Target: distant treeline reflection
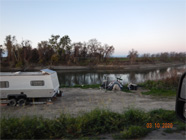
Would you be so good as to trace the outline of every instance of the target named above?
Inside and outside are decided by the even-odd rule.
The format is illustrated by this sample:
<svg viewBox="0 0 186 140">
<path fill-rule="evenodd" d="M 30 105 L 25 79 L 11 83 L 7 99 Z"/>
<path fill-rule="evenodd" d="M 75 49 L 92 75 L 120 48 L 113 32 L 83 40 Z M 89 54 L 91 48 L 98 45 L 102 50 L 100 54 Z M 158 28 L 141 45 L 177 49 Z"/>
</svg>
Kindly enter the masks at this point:
<svg viewBox="0 0 186 140">
<path fill-rule="evenodd" d="M 184 66 L 180 66 L 182 67 L 173 67 L 159 70 L 159 69 L 148 71 L 139 72 L 131 71 L 133 72 L 109 71 L 73 71 L 69 72 L 63 71 L 57 71 L 59 80 L 61 85 L 69 86 L 80 85 L 85 85 L 100 84 L 106 79 L 109 81 L 113 81 L 117 79 L 115 78 L 121 78 L 124 84 L 131 83 L 139 83 L 143 82 L 147 80 L 155 80 L 164 78 L 169 77 L 174 74 L 179 74 L 179 72 L 182 72 L 186 67 Z"/>
</svg>

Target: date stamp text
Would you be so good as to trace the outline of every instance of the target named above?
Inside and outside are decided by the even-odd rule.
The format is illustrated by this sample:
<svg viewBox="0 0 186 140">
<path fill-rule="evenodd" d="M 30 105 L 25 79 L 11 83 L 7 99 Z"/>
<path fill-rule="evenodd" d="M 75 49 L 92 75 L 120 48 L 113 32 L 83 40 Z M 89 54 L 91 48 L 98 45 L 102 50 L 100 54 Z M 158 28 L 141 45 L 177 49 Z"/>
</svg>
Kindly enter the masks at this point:
<svg viewBox="0 0 186 140">
<path fill-rule="evenodd" d="M 173 128 L 173 123 L 147 123 L 146 126 L 146 128 Z"/>
</svg>

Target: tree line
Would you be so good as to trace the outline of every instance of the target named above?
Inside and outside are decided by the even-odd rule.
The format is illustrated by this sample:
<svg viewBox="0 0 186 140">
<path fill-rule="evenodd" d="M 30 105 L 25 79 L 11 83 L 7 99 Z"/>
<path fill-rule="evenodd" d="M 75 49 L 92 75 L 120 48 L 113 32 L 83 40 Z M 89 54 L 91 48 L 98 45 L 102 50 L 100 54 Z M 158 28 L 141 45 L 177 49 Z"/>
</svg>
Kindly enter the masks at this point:
<svg viewBox="0 0 186 140">
<path fill-rule="evenodd" d="M 138 55 L 138 51 L 134 50 L 135 49 L 130 50 L 127 57 L 117 58 L 111 58 L 111 56 L 114 52 L 114 47 L 107 44 L 101 45 L 103 44 L 95 39 L 91 39 L 87 42 L 80 42 L 72 43 L 70 37 L 67 35 L 60 37 L 60 35 L 53 35 L 46 41 L 42 41 L 38 43 L 37 48 L 33 48 L 29 40 L 24 40 L 18 44 L 15 36 L 9 35 L 5 37 L 4 46 L 0 44 L 0 60 L 1 66 L 19 67 L 23 67 L 33 65 L 80 65 L 93 66 L 97 64 L 127 64 L 147 63 L 166 62 L 173 62 L 177 61 L 181 62 L 185 62 L 186 58 L 186 52 L 178 52 L 180 53 L 174 52 L 164 52 L 155 54 L 151 54 L 147 53 L 142 55 Z M 2 57 L 3 53 L 5 53 L 5 49 L 7 52 L 7 57 L 5 58 Z"/>
<path fill-rule="evenodd" d="M 163 52 L 155 54 L 146 53 L 140 56 L 136 50 L 132 49 L 131 51 L 130 49 L 128 56 L 127 55 L 128 60 L 127 61 L 131 64 L 132 64 L 140 62 L 148 63 L 165 62 L 176 62 L 174 61 L 181 62 L 186 62 L 186 52 Z"/>
<path fill-rule="evenodd" d="M 148 62 L 186 62 L 186 52 L 164 52 L 155 54 L 150 54 L 146 53 L 148 54 L 143 54 L 140 58 L 141 60 L 139 61 Z"/>
<path fill-rule="evenodd" d="M 26 66 L 31 64 L 44 65 L 56 65 L 60 64 L 71 65 L 80 65 L 78 64 L 85 65 L 95 65 L 95 64 L 103 62 L 103 63 L 107 62 L 108 58 L 114 53 L 114 47 L 107 44 L 102 45 L 101 42 L 100 42 L 95 39 L 91 39 L 87 42 L 83 42 L 71 43 L 71 38 L 67 35 L 60 37 L 60 35 L 51 35 L 50 39 L 46 41 L 42 41 L 38 43 L 37 48 L 32 48 L 31 42 L 29 40 L 25 40 L 18 44 L 15 36 L 8 35 L 5 39 L 4 44 L 5 47 L 3 49 L 3 45 L 0 45 L 0 54 L 1 64 L 4 65 L 14 67 L 21 67 Z M 7 53 L 7 57 L 6 59 L 2 57 L 2 56 L 6 49 Z"/>
</svg>

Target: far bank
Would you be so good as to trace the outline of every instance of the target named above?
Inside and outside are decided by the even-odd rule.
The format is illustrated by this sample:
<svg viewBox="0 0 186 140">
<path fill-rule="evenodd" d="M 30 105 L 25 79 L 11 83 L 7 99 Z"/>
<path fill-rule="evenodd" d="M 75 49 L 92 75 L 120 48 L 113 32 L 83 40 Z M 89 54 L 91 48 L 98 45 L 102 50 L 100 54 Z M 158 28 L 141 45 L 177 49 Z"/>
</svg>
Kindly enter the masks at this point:
<svg viewBox="0 0 186 140">
<path fill-rule="evenodd" d="M 147 70 L 160 69 L 164 69 L 164 68 L 180 66 L 185 65 L 186 63 L 182 62 L 176 62 L 172 63 L 160 63 L 144 64 L 144 63 L 129 65 L 101 65 L 87 66 L 82 66 L 74 65 L 70 66 L 64 65 L 32 65 L 25 67 L 2 67 L 1 65 L 0 71 L 24 71 L 35 70 L 39 70 L 47 68 L 55 70 L 112 70 L 129 71 L 142 71 Z"/>
</svg>

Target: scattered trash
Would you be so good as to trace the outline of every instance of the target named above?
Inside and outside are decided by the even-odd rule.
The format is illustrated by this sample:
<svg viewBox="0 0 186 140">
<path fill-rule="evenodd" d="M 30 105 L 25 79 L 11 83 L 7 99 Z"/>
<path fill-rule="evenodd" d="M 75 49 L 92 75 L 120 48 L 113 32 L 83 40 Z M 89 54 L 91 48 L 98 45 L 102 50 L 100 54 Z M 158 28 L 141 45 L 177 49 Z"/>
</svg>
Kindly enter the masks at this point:
<svg viewBox="0 0 186 140">
<path fill-rule="evenodd" d="M 137 85 L 132 83 L 129 83 L 127 87 L 128 87 L 129 90 L 137 90 Z"/>
</svg>

